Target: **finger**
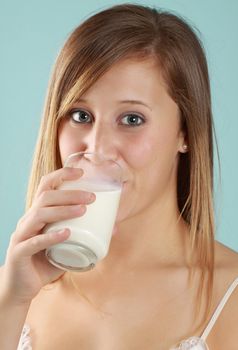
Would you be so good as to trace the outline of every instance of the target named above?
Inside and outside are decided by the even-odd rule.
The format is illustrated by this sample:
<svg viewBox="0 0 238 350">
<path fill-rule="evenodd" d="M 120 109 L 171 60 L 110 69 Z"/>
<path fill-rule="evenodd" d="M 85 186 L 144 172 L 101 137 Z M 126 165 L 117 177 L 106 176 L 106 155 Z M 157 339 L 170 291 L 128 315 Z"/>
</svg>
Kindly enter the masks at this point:
<svg viewBox="0 0 238 350">
<path fill-rule="evenodd" d="M 40 232 L 45 226 L 47 224 L 79 217 L 85 214 L 86 210 L 86 205 L 74 205 L 72 206 L 64 206 L 50 207 L 34 209 L 30 210 L 24 220 L 22 219 L 20 224 L 17 230 L 13 235 L 12 240 L 14 244 L 16 244 L 22 241 L 34 236 Z"/>
<path fill-rule="evenodd" d="M 42 235 L 38 235 L 31 238 L 25 241 L 20 242 L 15 248 L 15 256 L 27 257 L 32 256 L 45 249 L 51 246 L 52 245 L 65 241 L 70 235 L 70 230 L 66 228 L 65 229 L 58 231 L 52 231 L 48 233 Z"/>
<path fill-rule="evenodd" d="M 51 190 L 47 191 L 43 191 L 36 200 L 33 206 L 36 207 L 61 206 L 66 205 L 89 204 L 95 201 L 96 197 L 94 193 L 89 192 L 80 190 Z"/>
<path fill-rule="evenodd" d="M 58 268 L 53 265 L 46 259 L 44 250 L 43 250 L 38 253 L 37 254 L 36 258 L 40 260 L 42 268 L 43 271 L 47 271 L 47 274 L 41 274 L 41 279 L 44 286 L 58 279 L 61 275 L 65 273 L 63 270 Z M 50 288 L 53 286 L 47 286 Z"/>
<path fill-rule="evenodd" d="M 39 196 L 41 192 L 55 189 L 61 185 L 64 181 L 77 179 L 83 175 L 83 171 L 81 168 L 77 168 L 65 167 L 60 169 L 59 169 L 46 175 L 41 178 L 40 183 L 36 192 L 35 198 Z"/>
</svg>

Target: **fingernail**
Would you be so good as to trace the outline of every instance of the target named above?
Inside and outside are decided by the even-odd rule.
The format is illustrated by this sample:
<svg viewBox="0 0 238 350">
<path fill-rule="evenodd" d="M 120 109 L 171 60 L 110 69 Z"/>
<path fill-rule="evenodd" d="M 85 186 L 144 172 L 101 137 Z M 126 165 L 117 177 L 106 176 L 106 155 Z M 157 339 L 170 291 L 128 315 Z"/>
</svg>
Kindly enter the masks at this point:
<svg viewBox="0 0 238 350">
<path fill-rule="evenodd" d="M 82 175 L 84 172 L 82 168 L 66 166 L 65 168 L 71 169 L 69 170 L 73 172 L 73 174 L 77 174 Z"/>
<path fill-rule="evenodd" d="M 96 199 L 96 195 L 93 193 L 89 193 L 88 196 L 88 200 L 93 201 Z"/>
<path fill-rule="evenodd" d="M 64 234 L 66 229 L 65 228 L 63 229 L 61 229 L 54 232 L 58 235 L 60 235 Z"/>
<path fill-rule="evenodd" d="M 82 168 L 72 168 L 75 169 L 76 172 L 80 173 L 80 174 L 84 172 Z"/>
<path fill-rule="evenodd" d="M 86 210 L 86 206 L 84 205 L 74 205 L 72 208 L 72 210 L 78 214 L 81 214 L 85 212 Z"/>
</svg>

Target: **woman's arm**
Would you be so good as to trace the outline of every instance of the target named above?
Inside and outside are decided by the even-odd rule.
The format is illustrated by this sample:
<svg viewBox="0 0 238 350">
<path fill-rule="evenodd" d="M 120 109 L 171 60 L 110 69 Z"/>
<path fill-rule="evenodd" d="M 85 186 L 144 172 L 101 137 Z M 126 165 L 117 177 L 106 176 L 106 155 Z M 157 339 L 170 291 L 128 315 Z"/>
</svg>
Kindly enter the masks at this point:
<svg viewBox="0 0 238 350">
<path fill-rule="evenodd" d="M 0 283 L 1 287 L 0 294 L 0 350 L 16 350 L 18 346 L 19 341 L 23 327 L 30 304 L 31 303 L 20 303 L 11 298 L 4 289 L 3 281 L 4 267 L 0 267 Z"/>
<path fill-rule="evenodd" d="M 92 203 L 92 198 L 84 191 L 77 190 L 71 191 L 54 189 L 64 181 L 77 179 L 83 175 L 81 169 L 66 168 L 62 168 L 47 175 L 42 178 L 35 196 L 32 206 L 19 221 L 16 228 L 11 237 L 4 265 L 0 270 L 0 350 L 16 350 L 29 308 L 33 299 L 40 291 L 44 286 L 60 277 L 65 272 L 51 265 L 45 256 L 45 249 L 52 245 L 62 242 L 70 236 L 70 230 L 66 228 L 57 232 L 49 232 L 42 234 L 42 231 L 46 224 L 58 221 L 81 216 L 85 213 L 85 205 Z"/>
</svg>

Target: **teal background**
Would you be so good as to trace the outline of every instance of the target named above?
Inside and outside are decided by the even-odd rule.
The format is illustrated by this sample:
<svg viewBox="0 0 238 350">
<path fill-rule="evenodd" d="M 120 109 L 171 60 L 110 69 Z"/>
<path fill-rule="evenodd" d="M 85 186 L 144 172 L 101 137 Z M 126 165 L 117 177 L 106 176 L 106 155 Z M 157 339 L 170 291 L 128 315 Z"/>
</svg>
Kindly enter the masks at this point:
<svg viewBox="0 0 238 350">
<path fill-rule="evenodd" d="M 63 43 L 71 31 L 85 18 L 101 9 L 122 2 L 118 1 L 89 0 L 85 1 L 69 0 L 65 1 L 47 0 L 36 1 L 32 0 L 13 1 L 9 0 L 0 0 L 0 162 L 0 264 L 3 263 L 10 236 L 24 211 L 26 189 L 31 162 L 43 107 L 43 103 L 51 68 L 58 52 Z M 237 155 L 238 145 L 238 96 L 237 92 L 238 72 L 238 1 L 234 0 L 223 1 L 219 0 L 171 0 L 163 1 L 156 0 L 152 1 L 137 1 L 137 3 L 147 5 L 155 5 L 175 12 L 182 15 L 199 29 L 207 54 L 211 80 L 214 119 L 217 133 L 221 162 L 221 184 L 218 180 L 218 168 L 216 163 L 215 179 L 217 239 L 227 245 L 238 251 L 238 235 L 236 221 L 238 215 L 237 206 L 238 188 L 237 184 L 238 172 L 238 159 Z"/>
</svg>

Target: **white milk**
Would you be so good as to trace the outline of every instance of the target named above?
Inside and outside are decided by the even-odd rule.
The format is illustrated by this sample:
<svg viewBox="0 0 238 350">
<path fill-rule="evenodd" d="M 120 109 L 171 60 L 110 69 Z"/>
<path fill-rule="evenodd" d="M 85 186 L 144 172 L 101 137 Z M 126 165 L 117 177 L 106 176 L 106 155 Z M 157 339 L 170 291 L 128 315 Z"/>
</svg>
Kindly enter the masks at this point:
<svg viewBox="0 0 238 350">
<path fill-rule="evenodd" d="M 85 180 L 78 181 L 68 181 L 59 187 L 61 189 L 79 189 L 96 193 L 96 200 L 91 204 L 87 205 L 87 211 L 83 216 L 47 225 L 45 232 L 49 230 L 58 230 L 64 228 L 70 228 L 71 234 L 67 240 L 51 247 L 46 251 L 52 256 L 53 262 L 57 267 L 57 260 L 61 265 L 69 266 L 73 269 L 79 267 L 86 268 L 90 263 L 89 259 L 80 252 L 78 247 L 82 246 L 87 248 L 95 254 L 95 261 L 100 260 L 106 256 L 108 252 L 115 220 L 119 203 L 121 192 L 121 187 L 117 184 L 103 182 L 91 184 Z"/>
</svg>

